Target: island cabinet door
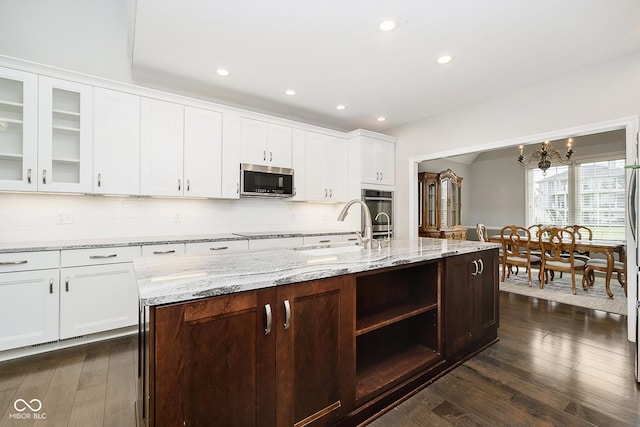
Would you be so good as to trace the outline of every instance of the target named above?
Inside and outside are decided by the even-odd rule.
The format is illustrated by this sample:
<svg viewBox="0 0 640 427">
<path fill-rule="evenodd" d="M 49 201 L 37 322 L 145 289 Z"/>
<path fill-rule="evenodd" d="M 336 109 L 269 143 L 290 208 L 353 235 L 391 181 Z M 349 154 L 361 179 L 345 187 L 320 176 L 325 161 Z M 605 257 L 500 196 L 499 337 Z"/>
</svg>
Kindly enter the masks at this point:
<svg viewBox="0 0 640 427">
<path fill-rule="evenodd" d="M 333 424 L 352 410 L 355 404 L 355 281 L 351 275 L 285 286 L 278 288 L 278 313 L 276 355 L 276 398 L 278 426 L 325 426 Z"/>
<path fill-rule="evenodd" d="M 477 341 L 496 333 L 498 318 L 497 261 L 497 250 L 474 253 L 447 258 L 446 265 L 446 281 L 444 294 L 445 330 L 445 350 L 448 357 L 472 347 Z"/>
<path fill-rule="evenodd" d="M 226 427 L 265 426 L 275 426 L 275 326 L 271 311 L 275 298 L 275 290 L 247 292 L 156 308 L 155 374 L 149 373 L 155 381 L 155 390 L 150 391 L 156 397 L 150 409 L 155 426 L 222 426 Z"/>
</svg>

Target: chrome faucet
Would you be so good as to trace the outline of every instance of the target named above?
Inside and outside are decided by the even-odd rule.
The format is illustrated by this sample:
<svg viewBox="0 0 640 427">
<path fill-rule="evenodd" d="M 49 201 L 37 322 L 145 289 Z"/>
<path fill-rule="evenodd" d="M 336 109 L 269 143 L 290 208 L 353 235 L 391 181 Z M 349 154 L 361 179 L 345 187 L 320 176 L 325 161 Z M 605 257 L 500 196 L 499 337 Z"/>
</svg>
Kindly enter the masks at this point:
<svg viewBox="0 0 640 427">
<path fill-rule="evenodd" d="M 366 249 L 371 249 L 372 245 L 373 236 L 372 231 L 372 222 L 371 215 L 370 211 L 368 207 L 362 200 L 358 199 L 352 199 L 346 203 L 339 215 L 337 219 L 339 221 L 344 221 L 347 215 L 349 209 L 353 204 L 358 203 L 361 205 L 365 215 L 364 220 L 365 223 L 364 228 L 364 237 L 360 235 L 360 231 L 356 231 L 359 239 Z"/>
<path fill-rule="evenodd" d="M 385 242 L 390 242 L 390 219 L 389 215 L 385 212 L 380 212 L 375 216 L 374 220 L 378 220 L 378 218 L 382 215 L 384 215 L 386 217 L 387 223 L 387 236 L 385 240 Z"/>
</svg>

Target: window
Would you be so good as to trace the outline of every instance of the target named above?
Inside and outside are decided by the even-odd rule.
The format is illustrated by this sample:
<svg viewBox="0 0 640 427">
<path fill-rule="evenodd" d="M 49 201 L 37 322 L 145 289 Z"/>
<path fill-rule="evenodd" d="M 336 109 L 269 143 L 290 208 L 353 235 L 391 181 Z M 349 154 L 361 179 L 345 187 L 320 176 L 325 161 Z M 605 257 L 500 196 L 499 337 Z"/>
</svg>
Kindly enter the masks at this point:
<svg viewBox="0 0 640 427">
<path fill-rule="evenodd" d="M 607 239 L 625 239 L 625 184 L 624 155 L 620 154 L 604 159 L 577 159 L 569 165 L 559 164 L 548 169 L 545 176 L 539 168 L 527 168 L 528 225 L 536 224 L 566 226 L 576 224 L 587 226 L 592 229 L 594 238 Z"/>
</svg>

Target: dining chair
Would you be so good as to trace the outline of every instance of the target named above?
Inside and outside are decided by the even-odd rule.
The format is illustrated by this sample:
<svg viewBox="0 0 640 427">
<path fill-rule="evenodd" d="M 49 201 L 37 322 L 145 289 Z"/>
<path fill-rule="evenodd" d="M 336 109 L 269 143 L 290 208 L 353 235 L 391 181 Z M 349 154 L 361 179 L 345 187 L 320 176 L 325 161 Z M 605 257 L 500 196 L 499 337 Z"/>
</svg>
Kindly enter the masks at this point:
<svg viewBox="0 0 640 427">
<path fill-rule="evenodd" d="M 576 270 L 583 272 L 586 262 L 575 258 L 574 254 L 575 250 L 575 234 L 571 228 L 550 227 L 542 230 L 538 238 L 541 252 L 540 289 L 549 281 L 549 273 L 554 271 L 571 273 L 572 281 L 572 294 L 576 294 L 575 280 Z"/>
<path fill-rule="evenodd" d="M 528 229 L 524 227 L 515 225 L 510 225 L 502 228 L 500 233 L 502 246 L 502 276 L 501 281 L 504 282 L 506 273 L 506 278 L 510 277 L 512 266 L 521 266 L 525 267 L 528 275 L 528 282 L 530 287 L 532 286 L 531 269 L 531 265 L 540 265 L 541 261 L 540 256 L 532 255 L 530 250 L 531 242 L 531 235 Z"/>
<path fill-rule="evenodd" d="M 608 264 L 605 259 L 601 259 L 591 258 L 586 262 L 582 282 L 583 289 L 586 291 L 590 287 L 594 285 L 595 281 L 595 271 L 604 272 L 606 273 Z M 616 273 L 618 281 L 624 290 L 625 296 L 627 296 L 626 265 L 626 254 L 623 252 L 619 254 L 619 260 L 614 262 L 614 264 L 612 272 Z M 609 298 L 613 298 L 612 293 L 608 292 Z"/>
<path fill-rule="evenodd" d="M 476 231 L 478 239 L 480 242 L 484 242 L 488 241 L 489 236 L 488 235 L 487 227 L 482 223 L 477 223 L 476 227 Z"/>
<path fill-rule="evenodd" d="M 575 236 L 577 240 L 589 240 L 589 241 L 593 240 L 593 235 L 592 231 L 589 227 L 578 225 L 574 225 L 566 227 L 574 231 Z M 587 252 L 575 252 L 575 259 L 581 259 L 585 261 L 585 263 L 591 259 L 590 254 L 587 250 Z"/>
</svg>

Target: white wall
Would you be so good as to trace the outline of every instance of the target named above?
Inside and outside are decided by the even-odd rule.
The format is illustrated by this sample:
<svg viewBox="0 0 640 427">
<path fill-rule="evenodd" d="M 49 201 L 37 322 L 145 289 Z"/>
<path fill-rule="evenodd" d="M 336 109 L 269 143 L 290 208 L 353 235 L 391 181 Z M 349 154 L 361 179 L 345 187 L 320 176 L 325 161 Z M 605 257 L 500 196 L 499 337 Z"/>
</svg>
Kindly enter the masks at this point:
<svg viewBox="0 0 640 427">
<path fill-rule="evenodd" d="M 131 74 L 130 59 L 127 54 L 128 18 L 128 0 L 20 0 L 16 1 L 3 1 L 0 13 L 0 54 L 7 56 L 127 83 L 131 83 Z"/>
<path fill-rule="evenodd" d="M 414 178 L 409 159 L 417 158 L 442 157 L 441 154 L 451 155 L 482 150 L 487 145 L 500 146 L 500 141 L 507 141 L 562 129 L 630 116 L 637 116 L 640 112 L 640 54 L 633 54 L 510 93 L 499 95 L 489 99 L 416 122 L 392 129 L 388 133 L 398 138 L 396 149 L 396 204 L 398 213 L 394 231 L 401 237 L 409 236 L 409 184 Z"/>
</svg>

